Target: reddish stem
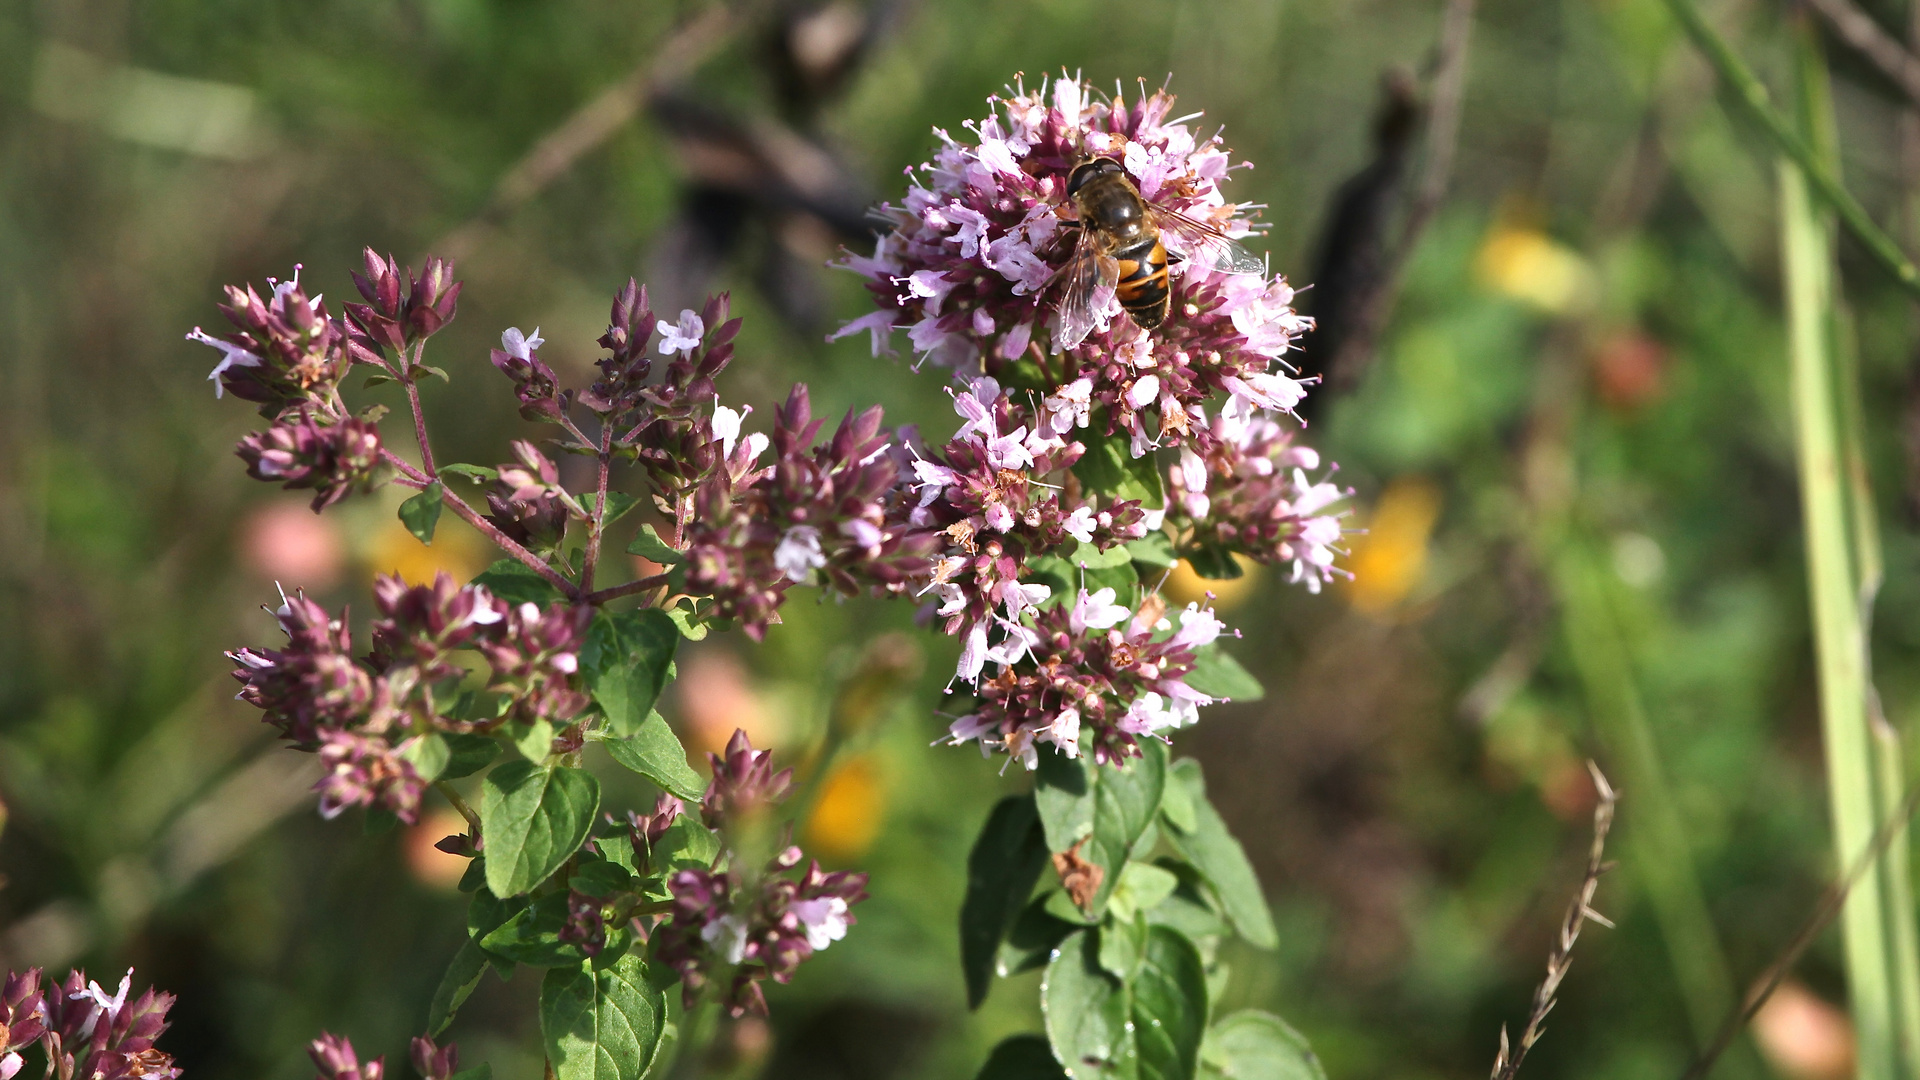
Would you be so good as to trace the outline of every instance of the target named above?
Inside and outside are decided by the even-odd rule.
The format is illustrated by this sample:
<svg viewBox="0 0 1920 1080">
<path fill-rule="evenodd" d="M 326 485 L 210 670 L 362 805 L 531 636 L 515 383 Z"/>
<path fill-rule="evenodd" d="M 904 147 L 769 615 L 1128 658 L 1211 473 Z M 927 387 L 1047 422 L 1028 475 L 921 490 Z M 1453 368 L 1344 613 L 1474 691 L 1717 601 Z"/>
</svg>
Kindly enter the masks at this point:
<svg viewBox="0 0 1920 1080">
<path fill-rule="evenodd" d="M 599 604 L 651 588 L 665 584 L 670 576 L 671 571 L 586 594 L 579 598 L 586 603 Z"/>
<path fill-rule="evenodd" d="M 424 346 L 424 342 L 416 345 L 413 358 L 400 379 L 406 390 L 414 422 L 416 437 L 419 447 L 425 472 L 428 476 L 437 478 L 437 471 L 429 441 L 415 375 Z"/>
<path fill-rule="evenodd" d="M 581 588 L 590 594 L 593 587 L 605 524 L 609 486 L 612 428 L 609 420 L 603 418 L 598 458 L 597 496 L 592 518 L 589 523 L 589 533 L 581 571 Z"/>
</svg>

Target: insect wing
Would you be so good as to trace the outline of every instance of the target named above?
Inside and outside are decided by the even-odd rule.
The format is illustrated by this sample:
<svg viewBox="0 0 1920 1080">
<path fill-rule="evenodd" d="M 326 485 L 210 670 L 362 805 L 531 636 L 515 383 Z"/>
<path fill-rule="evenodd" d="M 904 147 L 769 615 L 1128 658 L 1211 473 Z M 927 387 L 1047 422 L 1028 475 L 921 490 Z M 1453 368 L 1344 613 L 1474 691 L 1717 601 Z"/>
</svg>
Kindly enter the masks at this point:
<svg viewBox="0 0 1920 1080">
<path fill-rule="evenodd" d="M 1071 260 L 1064 270 L 1066 283 L 1059 309 L 1059 329 L 1056 345 L 1063 350 L 1075 347 L 1088 336 L 1099 323 L 1118 280 L 1118 267 L 1114 260 L 1099 253 L 1091 231 L 1083 228 Z"/>
<path fill-rule="evenodd" d="M 1150 207 L 1154 222 L 1164 236 L 1170 234 L 1176 239 L 1184 255 L 1190 260 L 1226 273 L 1241 274 L 1264 274 L 1266 270 L 1265 260 L 1226 235 L 1217 227 L 1163 207 Z"/>
</svg>

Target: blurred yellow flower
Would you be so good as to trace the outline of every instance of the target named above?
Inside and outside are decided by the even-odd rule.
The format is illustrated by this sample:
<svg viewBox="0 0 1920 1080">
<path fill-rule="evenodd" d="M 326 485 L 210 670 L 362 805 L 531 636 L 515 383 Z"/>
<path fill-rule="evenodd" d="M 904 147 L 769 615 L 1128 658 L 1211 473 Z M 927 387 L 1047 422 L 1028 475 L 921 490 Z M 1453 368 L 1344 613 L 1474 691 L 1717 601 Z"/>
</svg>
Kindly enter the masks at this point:
<svg viewBox="0 0 1920 1080">
<path fill-rule="evenodd" d="M 1167 598 L 1177 604 L 1204 603 L 1209 592 L 1213 594 L 1212 606 L 1219 611 L 1230 611 L 1246 601 L 1258 584 L 1262 567 L 1246 556 L 1236 554 L 1234 558 L 1242 570 L 1242 576 L 1230 579 L 1209 579 L 1200 576 L 1186 560 L 1181 560 L 1169 574 L 1162 589 Z"/>
<path fill-rule="evenodd" d="M 1434 483 L 1422 476 L 1396 478 L 1382 493 L 1364 532 L 1355 536 L 1347 564 L 1354 576 L 1347 590 L 1353 608 L 1372 614 L 1382 613 L 1398 605 L 1422 580 L 1426 567 L 1429 538 L 1442 506 L 1440 491 Z"/>
<path fill-rule="evenodd" d="M 1594 274 L 1587 262 L 1578 253 L 1536 229 L 1511 225 L 1498 225 L 1488 235 L 1476 256 L 1475 275 L 1481 285 L 1556 315 L 1588 307 L 1596 286 Z"/>
<path fill-rule="evenodd" d="M 486 565 L 485 542 L 470 526 L 448 514 L 440 520 L 432 546 L 423 544 L 395 517 L 378 527 L 366 541 L 364 561 L 370 574 L 395 573 L 410 584 L 430 584 L 438 572 L 445 571 L 464 584 L 480 572 Z"/>
<path fill-rule="evenodd" d="M 439 850 L 434 845 L 448 835 L 468 832 L 469 828 L 465 819 L 450 807 L 436 807 L 422 813 L 417 824 L 407 829 L 403 846 L 407 863 L 414 877 L 423 885 L 448 892 L 455 892 L 468 867 L 468 859 Z"/>
<path fill-rule="evenodd" d="M 868 753 L 852 756 L 833 769 L 826 779 L 803 828 L 807 847 L 830 861 L 845 862 L 861 857 L 874 843 L 885 815 L 887 799 L 883 780 L 873 754 Z"/>
</svg>

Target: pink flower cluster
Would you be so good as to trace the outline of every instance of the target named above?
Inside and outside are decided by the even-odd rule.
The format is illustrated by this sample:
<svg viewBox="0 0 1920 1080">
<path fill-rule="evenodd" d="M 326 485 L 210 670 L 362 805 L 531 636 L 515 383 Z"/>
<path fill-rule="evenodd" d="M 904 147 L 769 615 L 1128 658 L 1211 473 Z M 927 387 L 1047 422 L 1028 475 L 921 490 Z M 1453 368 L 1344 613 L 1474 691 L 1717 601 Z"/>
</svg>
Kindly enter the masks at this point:
<svg viewBox="0 0 1920 1080">
<path fill-rule="evenodd" d="M 949 730 L 952 746 L 978 740 L 983 753 L 1000 748 L 1032 770 L 1038 764 L 1036 744 L 1046 742 L 1071 759 L 1087 753 L 1103 764 L 1139 755 L 1137 740 L 1196 722 L 1198 708 L 1215 700 L 1184 682 L 1196 662 L 1196 651 L 1213 643 L 1225 628 L 1212 612 L 1192 604 L 1169 620 L 1163 600 L 1152 594 L 1136 611 L 1116 602 L 1115 589 L 1103 588 L 1090 593 L 1082 589 L 1074 602 L 1040 610 L 1030 627 L 1016 627 L 997 656 L 999 672 L 980 681 L 977 710 L 954 721 Z"/>
<path fill-rule="evenodd" d="M 48 1076 L 57 1080 L 176 1080 L 182 1074 L 170 1055 L 155 1048 L 155 1042 L 168 1026 L 166 1015 L 174 1003 L 174 996 L 149 989 L 130 1003 L 128 999 L 133 973 L 131 968 L 112 995 L 80 971 L 72 971 L 63 982 L 45 979 L 38 968 L 19 973 L 9 972 L 0 988 L 0 1080 L 13 1080 L 25 1064 L 22 1052 L 38 1042 L 48 1059 Z"/>
<path fill-rule="evenodd" d="M 265 719 L 298 748 L 317 752 L 329 770 L 317 785 L 322 813 L 331 819 L 350 806 L 382 806 L 411 823 L 416 817 L 425 782 L 406 755 L 418 737 L 437 730 L 458 733 L 492 730 L 509 721 L 549 721 L 561 728 L 591 703 L 578 678 L 578 654 L 591 618 L 592 608 L 561 603 L 510 605 L 492 596 L 485 586 L 458 586 L 443 572 L 431 586 L 409 586 L 397 577 L 383 576 L 376 580 L 372 653 L 356 659 L 344 611 L 337 618 L 297 591 L 275 614 L 288 639 L 285 649 L 239 649 L 228 654 L 239 666 L 232 674 L 243 685 L 238 697 L 263 710 Z M 458 679 L 466 673 L 449 655 L 459 649 L 477 650 L 492 668 L 486 691 L 496 704 L 474 719 L 452 716 Z"/>
<path fill-rule="evenodd" d="M 1065 185 L 1076 164 L 1095 155 L 1117 160 L 1151 208 L 1182 214 L 1231 236 L 1249 236 L 1253 226 L 1219 188 L 1234 166 L 1217 135 L 1201 141 L 1186 122 L 1199 116 L 1169 119 L 1174 98 L 1164 91 L 1101 103 L 1079 80 L 1064 77 L 1031 92 L 1016 85 L 983 122 L 967 124 L 976 139 L 965 143 L 936 128 L 943 145 L 933 161 L 921 166 L 902 205 L 884 207 L 895 225 L 871 257 L 850 256 L 843 265 L 867 278 L 881 310 L 850 323 L 835 336 L 870 330 L 876 356 L 889 349 L 891 330 L 904 329 L 915 353 L 958 371 L 984 364 L 990 373 L 1031 353 L 1056 394 L 1080 407 L 1103 408 L 1106 432 L 1128 431 L 1137 457 L 1148 447 L 1208 439 L 1190 426 L 1190 412 L 1215 393 L 1227 393 L 1262 409 L 1290 411 L 1305 394 L 1305 383 L 1273 368 L 1312 322 L 1292 309 L 1293 291 L 1282 278 L 1220 272 L 1169 229 L 1160 234 L 1173 256 L 1174 316 L 1154 332 L 1140 330 L 1109 294 L 1100 325 L 1082 341 L 1063 340 L 1055 315 L 1076 233 Z"/>
<path fill-rule="evenodd" d="M 673 898 L 669 919 L 657 931 L 657 955 L 681 974 L 684 1001 L 690 1008 L 715 977 L 728 978 L 723 998 L 733 1016 L 767 1013 L 761 981 L 788 982 L 800 963 L 844 936 L 855 920 L 850 907 L 866 898 L 866 873 L 824 872 L 814 860 L 797 877 L 793 873 L 806 857 L 798 846 L 787 845 L 761 869 L 724 864 L 674 872 L 666 882 Z M 709 754 L 714 774 L 701 806 L 707 824 L 722 829 L 773 807 L 791 787 L 791 770 L 773 771 L 770 751 L 755 751 L 742 730 L 731 739 L 724 756 Z M 664 799 L 652 819 L 634 819 L 636 853 L 643 856 L 641 833 L 656 840 L 681 807 Z"/>
<path fill-rule="evenodd" d="M 1212 437 L 1203 444 L 1181 448 L 1178 465 L 1169 472 L 1170 519 L 1189 534 L 1192 544 L 1247 556 L 1258 562 L 1291 565 L 1291 579 L 1316 592 L 1339 572 L 1334 564 L 1342 534 L 1341 513 L 1333 509 L 1348 493 L 1331 482 L 1311 480 L 1307 471 L 1319 468 L 1319 453 L 1295 442 L 1293 434 L 1234 398 L 1210 421 L 1196 409 L 1197 422 Z"/>
</svg>

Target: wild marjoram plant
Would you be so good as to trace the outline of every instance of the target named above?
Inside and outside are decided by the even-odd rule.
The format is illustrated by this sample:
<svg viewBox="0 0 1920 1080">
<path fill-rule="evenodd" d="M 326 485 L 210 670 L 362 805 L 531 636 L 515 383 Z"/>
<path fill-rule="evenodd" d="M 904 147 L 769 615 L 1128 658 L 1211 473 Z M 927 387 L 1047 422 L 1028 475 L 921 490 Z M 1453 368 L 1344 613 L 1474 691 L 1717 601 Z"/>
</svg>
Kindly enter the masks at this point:
<svg viewBox="0 0 1920 1080">
<path fill-rule="evenodd" d="M 1276 931 L 1248 860 L 1207 798 L 1198 762 L 1170 759 L 1167 737 L 1215 701 L 1258 697 L 1261 687 L 1219 647 L 1226 628 L 1208 607 L 1168 608 L 1157 585 L 1179 557 L 1216 576 L 1237 575 L 1236 556 L 1284 566 L 1311 590 L 1332 577 L 1342 492 L 1280 422 L 1307 391 L 1281 358 L 1310 323 L 1291 309 L 1292 288 L 1223 242 L 1252 228 L 1219 188 L 1234 166 L 1217 138 L 1198 140 L 1163 92 L 1100 102 L 1075 78 L 993 99 L 993 113 L 923 166 L 873 256 L 849 256 L 881 307 L 834 336 L 870 331 L 876 358 L 903 329 L 917 354 L 950 372 L 959 430 L 942 445 L 884 427 L 879 407 L 847 416 L 824 442 L 800 385 L 758 433 L 717 389 L 738 329 L 723 297 L 660 321 L 632 281 L 616 296 L 596 382 L 565 390 L 539 355 L 541 337 L 508 328 L 491 361 L 512 383 L 524 416 L 559 428 L 552 445 L 597 463 L 592 491 L 569 491 L 544 449 L 521 440 L 498 467 L 437 462 L 420 408 L 425 342 L 454 317 L 460 286 L 434 258 L 416 275 L 368 250 L 357 302 L 333 313 L 297 279 L 227 292 L 228 335 L 189 334 L 224 354 L 211 378 L 270 422 L 236 448 L 253 477 L 314 492 L 314 510 L 390 482 L 417 490 L 399 516 L 425 542 L 449 508 L 507 554 L 468 585 L 376 580 L 370 652 L 358 652 L 346 618 L 293 591 L 276 609 L 283 644 L 231 651 L 244 698 L 297 749 L 320 754 L 319 808 L 415 821 L 430 786 L 469 822 L 439 846 L 468 858 L 469 934 L 436 993 L 413 1063 L 430 1080 L 458 1075 L 455 1048 L 434 1043 L 488 969 L 546 968 L 538 1005 L 547 1061 L 560 1080 L 630 1080 L 661 1071 L 677 1036 L 696 1052 L 715 1012 L 763 1013 L 762 981 L 787 982 L 804 960 L 847 935 L 867 879 L 810 863 L 776 816 L 791 779 L 738 733 L 703 784 L 655 704 L 672 675 L 676 644 L 733 625 L 759 640 L 795 585 L 914 599 L 962 648 L 950 691 L 971 700 L 944 740 L 1021 762 L 1034 786 L 994 806 L 972 851 L 959 931 L 967 994 L 977 1007 L 997 976 L 1044 966 L 1044 1031 L 996 1047 L 982 1077 L 1257 1077 L 1318 1075 L 1320 1066 L 1286 1023 L 1261 1011 L 1210 1015 L 1227 975 L 1218 948 L 1228 934 L 1272 948 Z M 1135 218 L 1164 223 L 1172 302 L 1162 323 L 1138 312 L 1149 248 L 1116 250 L 1077 217 L 1068 179 L 1103 158 L 1136 189 Z M 662 790 L 650 812 L 607 813 L 581 752 L 592 741 Z M 418 459 L 386 444 L 380 406 L 351 411 L 340 391 L 355 367 L 406 396 Z M 608 587 L 599 581 L 614 524 L 637 509 L 649 516 L 624 549 L 666 569 Z M 377 1080 L 383 1067 L 330 1034 L 311 1047 L 323 1080 Z M 0 1033 L 0 1053 L 31 1041 L 32 1018 Z M 674 1032 L 667 993 L 678 982 L 687 1035 Z M 615 463 L 632 467 L 636 491 L 613 490 Z M 477 809 L 450 782 L 480 776 Z M 484 484 L 484 506 L 461 497 L 458 484 Z"/>
</svg>

